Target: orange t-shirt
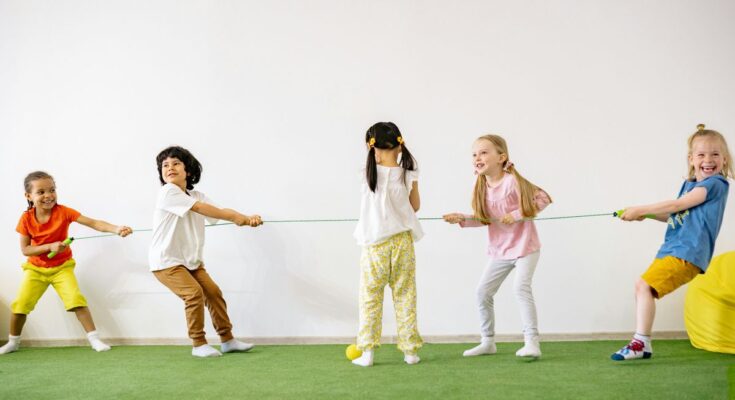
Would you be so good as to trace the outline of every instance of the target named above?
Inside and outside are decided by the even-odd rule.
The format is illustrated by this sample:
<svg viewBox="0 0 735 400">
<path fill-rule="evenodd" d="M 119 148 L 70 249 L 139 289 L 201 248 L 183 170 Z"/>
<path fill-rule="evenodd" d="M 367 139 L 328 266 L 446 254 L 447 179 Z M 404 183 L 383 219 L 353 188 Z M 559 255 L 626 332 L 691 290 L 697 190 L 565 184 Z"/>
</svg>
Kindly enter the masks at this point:
<svg viewBox="0 0 735 400">
<path fill-rule="evenodd" d="M 50 218 L 46 223 L 42 224 L 36 219 L 34 208 L 23 213 L 16 228 L 17 232 L 24 236 L 30 237 L 32 245 L 36 246 L 66 240 L 68 233 L 68 228 L 70 224 L 78 219 L 81 214 L 76 210 L 57 204 L 52 208 Z M 62 265 L 65 262 L 72 258 L 71 246 L 59 253 L 54 258 L 49 259 L 46 254 L 28 257 L 28 262 L 38 267 L 48 268 Z"/>
</svg>

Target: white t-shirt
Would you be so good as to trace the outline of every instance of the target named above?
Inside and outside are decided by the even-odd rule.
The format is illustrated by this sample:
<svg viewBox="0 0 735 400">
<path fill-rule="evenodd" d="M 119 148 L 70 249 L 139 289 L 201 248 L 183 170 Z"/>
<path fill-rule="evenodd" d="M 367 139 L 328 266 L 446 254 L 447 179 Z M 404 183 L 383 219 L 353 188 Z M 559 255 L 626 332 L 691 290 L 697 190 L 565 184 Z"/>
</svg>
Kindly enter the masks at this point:
<svg viewBox="0 0 735 400">
<path fill-rule="evenodd" d="M 149 253 L 149 263 L 151 272 L 181 265 L 191 270 L 199 268 L 202 262 L 202 258 L 205 235 L 205 216 L 189 210 L 197 201 L 213 204 L 203 193 L 191 189 L 188 194 L 176 185 L 170 183 L 162 186 L 159 191 L 154 214 L 152 241 Z M 207 221 L 212 225 L 219 220 L 206 217 Z"/>
<path fill-rule="evenodd" d="M 362 246 L 379 244 L 396 234 L 407 231 L 411 231 L 414 241 L 419 241 L 424 234 L 416 214 L 409 201 L 409 196 L 414 181 L 418 181 L 419 174 L 417 170 L 411 171 L 405 171 L 405 182 L 403 167 L 386 167 L 377 165 L 377 181 L 375 193 L 371 191 L 363 172 L 362 194 L 360 218 L 354 233 L 357 243 Z"/>
</svg>

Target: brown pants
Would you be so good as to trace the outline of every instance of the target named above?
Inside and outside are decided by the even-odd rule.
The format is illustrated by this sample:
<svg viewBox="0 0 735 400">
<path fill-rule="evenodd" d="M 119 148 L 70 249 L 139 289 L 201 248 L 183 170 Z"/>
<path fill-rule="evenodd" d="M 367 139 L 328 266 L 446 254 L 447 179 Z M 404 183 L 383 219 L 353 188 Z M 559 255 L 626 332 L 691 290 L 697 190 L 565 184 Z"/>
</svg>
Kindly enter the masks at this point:
<svg viewBox="0 0 735 400">
<path fill-rule="evenodd" d="M 177 266 L 154 272 L 155 277 L 163 284 L 184 301 L 189 336 L 193 341 L 193 346 L 199 346 L 207 344 L 204 328 L 204 308 L 207 307 L 210 313 L 213 324 L 222 342 L 232 339 L 232 326 L 226 311 L 226 304 L 220 289 L 201 265 L 198 269 L 192 271 L 183 266 Z"/>
</svg>

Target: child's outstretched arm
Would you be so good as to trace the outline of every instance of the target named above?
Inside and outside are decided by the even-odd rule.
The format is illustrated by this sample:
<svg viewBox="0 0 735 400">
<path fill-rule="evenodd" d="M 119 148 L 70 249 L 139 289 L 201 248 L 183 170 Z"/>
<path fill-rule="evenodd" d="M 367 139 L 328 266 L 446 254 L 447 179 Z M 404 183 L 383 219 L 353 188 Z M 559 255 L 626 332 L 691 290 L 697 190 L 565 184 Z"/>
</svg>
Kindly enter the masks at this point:
<svg viewBox="0 0 735 400">
<path fill-rule="evenodd" d="M 703 187 L 697 187 L 686 194 L 674 200 L 669 200 L 648 205 L 629 207 L 625 209 L 620 218 L 626 221 L 640 221 L 644 219 L 646 215 L 651 214 L 655 215 L 655 219 L 664 222 L 666 222 L 671 214 L 692 208 L 702 203 L 706 200 L 707 193 L 707 189 Z"/>
<path fill-rule="evenodd" d="M 487 225 L 485 224 L 474 216 L 473 215 L 457 213 L 450 213 L 443 216 L 444 221 L 453 224 L 458 224 L 462 227 L 482 227 Z M 485 221 L 489 224 L 491 221 Z"/>
<path fill-rule="evenodd" d="M 466 218 L 463 214 L 459 213 L 451 213 L 443 215 L 443 217 L 444 221 L 453 224 L 464 222 Z"/>
<path fill-rule="evenodd" d="M 250 216 L 244 215 L 235 210 L 229 209 L 221 209 L 210 204 L 198 201 L 191 207 L 192 211 L 210 218 L 223 219 L 234 223 L 235 225 L 240 226 L 247 225 L 252 227 L 256 227 L 262 224 L 262 218 L 258 215 L 254 215 Z"/>
<path fill-rule="evenodd" d="M 124 237 L 132 233 L 133 232 L 131 228 L 127 226 L 119 226 L 111 224 L 105 221 L 93 219 L 82 215 L 80 215 L 76 222 L 101 232 L 112 233 Z"/>
</svg>

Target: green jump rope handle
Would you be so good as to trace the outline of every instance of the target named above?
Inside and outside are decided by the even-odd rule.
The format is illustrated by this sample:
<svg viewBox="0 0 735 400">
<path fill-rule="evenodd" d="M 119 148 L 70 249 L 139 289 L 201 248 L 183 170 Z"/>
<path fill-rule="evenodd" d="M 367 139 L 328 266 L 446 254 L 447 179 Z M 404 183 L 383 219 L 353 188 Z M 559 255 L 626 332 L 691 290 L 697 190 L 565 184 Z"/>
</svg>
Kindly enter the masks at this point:
<svg viewBox="0 0 735 400">
<path fill-rule="evenodd" d="M 72 237 L 68 237 L 70 238 L 65 239 L 62 243 L 67 246 L 75 239 Z M 54 251 L 51 252 L 47 254 L 49 255 L 47 257 L 50 259 L 54 257 L 58 253 Z"/>
<path fill-rule="evenodd" d="M 613 212 L 613 217 L 619 217 L 624 213 L 625 209 L 620 209 L 620 210 Z M 647 214 L 643 217 L 650 219 L 654 219 L 657 217 L 653 214 Z"/>
</svg>

